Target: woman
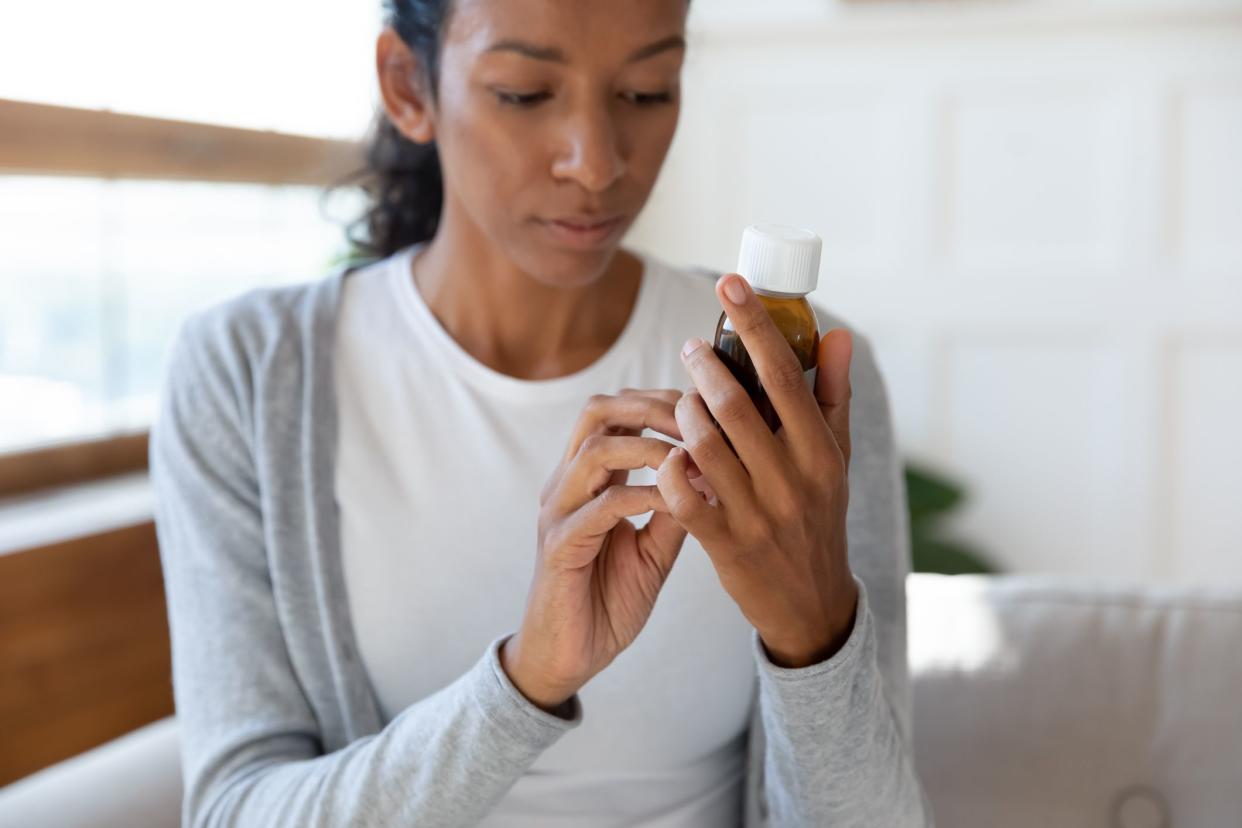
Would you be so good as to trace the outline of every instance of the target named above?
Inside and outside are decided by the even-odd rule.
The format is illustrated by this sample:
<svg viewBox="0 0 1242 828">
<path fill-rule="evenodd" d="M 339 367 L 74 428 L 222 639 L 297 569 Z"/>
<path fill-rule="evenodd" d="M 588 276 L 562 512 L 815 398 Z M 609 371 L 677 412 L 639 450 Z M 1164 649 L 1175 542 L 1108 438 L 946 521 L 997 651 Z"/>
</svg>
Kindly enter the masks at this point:
<svg viewBox="0 0 1242 828">
<path fill-rule="evenodd" d="M 384 116 L 371 156 L 377 177 L 368 238 L 378 260 L 307 285 L 254 291 L 190 317 L 177 338 L 150 452 L 166 578 L 186 783 L 185 822 L 194 825 L 612 826 L 905 825 L 931 822 L 911 761 L 902 592 L 907 557 L 901 490 L 883 387 L 865 343 L 840 330 L 822 338 L 814 395 L 744 280 L 679 269 L 618 244 L 650 194 L 677 125 L 686 0 L 398 0 L 376 49 Z M 785 424 L 774 436 L 702 341 L 723 306 L 742 331 Z M 739 453 L 731 453 L 710 419 L 714 413 Z"/>
</svg>

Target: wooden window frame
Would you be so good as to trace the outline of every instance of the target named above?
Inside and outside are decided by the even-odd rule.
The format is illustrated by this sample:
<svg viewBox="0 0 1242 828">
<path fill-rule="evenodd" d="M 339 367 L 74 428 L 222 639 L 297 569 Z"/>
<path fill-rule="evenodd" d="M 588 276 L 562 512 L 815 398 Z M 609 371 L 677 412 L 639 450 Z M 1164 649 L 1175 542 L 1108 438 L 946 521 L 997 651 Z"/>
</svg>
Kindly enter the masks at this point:
<svg viewBox="0 0 1242 828">
<path fill-rule="evenodd" d="M 0 175 L 33 175 L 320 186 L 341 182 L 364 165 L 364 146 L 358 142 L 174 120 L 5 99 L 0 101 Z M 0 498 L 142 470 L 147 468 L 147 431 L 136 432 L 0 453 Z"/>
<path fill-rule="evenodd" d="M 0 133 L 0 175 L 21 174 L 300 185 L 327 185 L 360 168 L 364 160 L 362 145 L 356 142 L 92 110 L 0 99 L 0 122 L 6 125 Z"/>
<path fill-rule="evenodd" d="M 0 498 L 28 494 L 36 491 L 76 484 L 124 474 L 147 470 L 148 432 L 144 431 L 78 441 L 0 454 Z"/>
</svg>

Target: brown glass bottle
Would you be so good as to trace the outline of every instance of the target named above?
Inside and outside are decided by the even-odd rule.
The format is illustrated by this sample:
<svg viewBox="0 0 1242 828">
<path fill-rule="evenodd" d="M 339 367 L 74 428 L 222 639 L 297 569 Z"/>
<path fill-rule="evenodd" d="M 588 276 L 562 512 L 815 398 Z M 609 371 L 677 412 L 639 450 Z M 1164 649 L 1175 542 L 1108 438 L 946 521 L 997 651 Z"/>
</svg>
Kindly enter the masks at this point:
<svg viewBox="0 0 1242 828">
<path fill-rule="evenodd" d="M 809 388 L 813 394 L 819 336 L 817 320 L 812 306 L 803 295 L 761 293 L 756 291 L 757 296 L 792 349 L 803 369 Z M 780 426 L 780 420 L 759 378 L 757 370 L 746 348 L 728 316 L 722 312 L 717 325 L 713 347 L 717 355 L 747 392 L 764 420 L 774 433 Z"/>
<path fill-rule="evenodd" d="M 817 287 L 822 241 L 818 235 L 808 229 L 775 224 L 753 224 L 744 229 L 736 272 L 746 280 L 797 358 L 808 386 L 813 395 L 819 339 L 818 321 L 806 295 Z M 754 362 L 728 316 L 722 313 L 717 324 L 714 341 L 714 351 L 749 395 L 766 424 L 774 433 L 781 426 L 780 419 L 763 386 Z"/>
</svg>

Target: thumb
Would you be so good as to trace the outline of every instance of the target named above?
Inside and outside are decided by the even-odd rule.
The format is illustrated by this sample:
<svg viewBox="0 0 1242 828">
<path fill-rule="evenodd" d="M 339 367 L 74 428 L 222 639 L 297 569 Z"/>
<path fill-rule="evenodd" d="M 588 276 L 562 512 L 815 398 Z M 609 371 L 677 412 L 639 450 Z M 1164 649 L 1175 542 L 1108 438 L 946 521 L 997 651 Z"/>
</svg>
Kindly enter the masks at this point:
<svg viewBox="0 0 1242 828">
<path fill-rule="evenodd" d="M 853 346 L 851 333 L 845 329 L 833 329 L 823 336 L 819 342 L 815 388 L 815 395 L 822 414 L 841 452 L 847 469 L 850 461 L 850 401 L 852 393 L 850 381 L 850 367 Z"/>
<path fill-rule="evenodd" d="M 655 511 L 650 519 L 639 532 L 640 540 L 645 537 L 650 543 L 643 544 L 663 573 L 668 574 L 683 544 L 687 531 L 667 512 Z"/>
</svg>

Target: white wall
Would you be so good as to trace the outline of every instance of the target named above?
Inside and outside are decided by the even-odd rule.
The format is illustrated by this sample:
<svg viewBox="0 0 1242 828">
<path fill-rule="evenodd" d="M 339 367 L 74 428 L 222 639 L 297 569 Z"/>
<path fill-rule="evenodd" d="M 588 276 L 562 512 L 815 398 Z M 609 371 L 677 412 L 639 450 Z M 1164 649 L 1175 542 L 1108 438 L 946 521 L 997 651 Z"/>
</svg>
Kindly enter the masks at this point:
<svg viewBox="0 0 1242 828">
<path fill-rule="evenodd" d="M 818 300 L 846 316 L 873 339 L 888 378 L 905 453 L 961 478 L 972 496 L 955 527 L 1008 569 L 1117 575 L 1157 580 L 1242 581 L 1242 3 L 1237 2 L 849 4 L 710 0 L 696 9 L 681 128 L 656 194 L 629 241 L 680 261 L 733 270 L 742 226 L 761 220 L 811 226 L 826 239 Z"/>
</svg>

